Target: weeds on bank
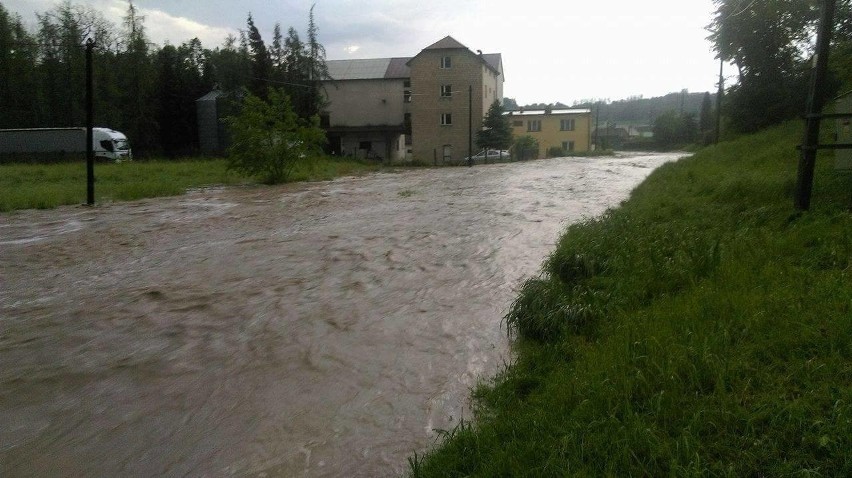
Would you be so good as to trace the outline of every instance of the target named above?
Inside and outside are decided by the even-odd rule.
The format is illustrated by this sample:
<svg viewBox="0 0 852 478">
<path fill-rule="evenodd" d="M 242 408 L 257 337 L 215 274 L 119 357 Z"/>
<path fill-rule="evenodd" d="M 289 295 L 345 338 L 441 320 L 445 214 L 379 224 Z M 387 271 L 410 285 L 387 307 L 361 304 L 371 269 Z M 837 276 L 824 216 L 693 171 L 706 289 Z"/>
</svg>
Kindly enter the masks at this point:
<svg viewBox="0 0 852 478">
<path fill-rule="evenodd" d="M 202 187 L 247 184 L 248 180 L 228 169 L 224 159 L 189 159 L 185 160 L 151 160 L 116 163 L 99 163 L 95 165 L 95 187 L 96 201 L 100 203 L 184 194 L 189 189 Z M 0 211 L 5 212 L 21 209 L 39 208 L 43 209 L 72 204 L 80 204 L 86 201 L 86 167 L 84 162 L 52 164 L 0 164 Z M 342 160 L 327 158 L 319 158 L 314 160 L 298 162 L 292 173 L 290 181 L 315 181 L 378 170 L 380 165 L 351 160 Z"/>
<path fill-rule="evenodd" d="M 798 122 L 706 149 L 688 159 L 663 166 L 634 191 L 630 200 L 599 218 L 569 227 L 537 277 L 527 280 L 505 321 L 516 339 L 517 360 L 490 383 L 479 386 L 474 393 L 476 424 L 455 431 L 442 445 L 412 466 L 413 476 L 602 476 L 660 475 L 784 476 L 796 474 L 852 476 L 852 317 L 852 216 L 848 210 L 852 177 L 835 172 L 829 155 L 819 158 L 812 212 L 794 214 L 791 197 L 797 159 L 794 143 L 802 127 Z"/>
</svg>

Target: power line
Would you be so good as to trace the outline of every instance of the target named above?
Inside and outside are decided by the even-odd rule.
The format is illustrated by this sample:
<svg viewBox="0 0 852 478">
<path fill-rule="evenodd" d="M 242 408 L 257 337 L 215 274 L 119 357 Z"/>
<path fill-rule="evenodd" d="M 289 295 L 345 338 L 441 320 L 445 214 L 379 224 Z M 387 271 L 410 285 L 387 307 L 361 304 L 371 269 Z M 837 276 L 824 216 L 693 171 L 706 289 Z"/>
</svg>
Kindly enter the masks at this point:
<svg viewBox="0 0 852 478">
<path fill-rule="evenodd" d="M 301 87 L 306 88 L 313 88 L 313 85 L 308 85 L 277 80 L 270 79 L 268 78 L 252 77 L 252 79 L 265 82 L 293 86 Z"/>
<path fill-rule="evenodd" d="M 752 0 L 750 4 L 741 10 L 739 12 L 728 15 L 725 19 L 726 20 L 733 17 L 738 16 L 743 13 L 747 10 L 751 8 L 757 1 L 758 0 Z"/>
</svg>

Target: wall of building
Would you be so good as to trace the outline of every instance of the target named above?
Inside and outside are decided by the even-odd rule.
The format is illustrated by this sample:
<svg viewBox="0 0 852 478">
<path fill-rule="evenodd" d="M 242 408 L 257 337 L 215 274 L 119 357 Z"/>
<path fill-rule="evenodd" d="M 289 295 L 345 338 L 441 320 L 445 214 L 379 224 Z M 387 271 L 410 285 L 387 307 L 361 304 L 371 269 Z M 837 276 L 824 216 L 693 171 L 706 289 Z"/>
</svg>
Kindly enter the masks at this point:
<svg viewBox="0 0 852 478">
<path fill-rule="evenodd" d="M 358 132 L 354 133 L 347 133 L 337 134 L 340 138 L 340 153 L 345 156 L 349 156 L 356 157 L 360 159 L 374 159 L 384 161 L 401 161 L 405 160 L 405 136 L 399 133 L 379 132 Z"/>
<path fill-rule="evenodd" d="M 439 162 L 444 160 L 444 147 L 449 146 L 448 160 L 456 161 L 468 156 L 469 135 L 473 134 L 481 128 L 484 111 L 488 108 L 483 103 L 483 63 L 475 54 L 465 49 L 437 49 L 424 50 L 410 62 L 412 99 L 411 107 L 412 119 L 412 147 L 414 159 L 418 161 L 432 162 L 436 153 Z M 451 85 L 452 95 L 448 97 L 441 97 L 441 85 Z M 452 125 L 441 125 L 442 114 L 452 114 Z M 441 68 L 441 58 L 447 56 L 451 58 L 451 68 Z M 469 88 L 473 85 L 472 100 L 472 110 L 469 106 Z M 472 129 L 468 128 L 471 111 L 472 111 Z"/>
<path fill-rule="evenodd" d="M 591 130 L 591 112 L 583 113 L 559 114 L 523 114 L 507 115 L 515 138 L 526 135 L 534 137 L 539 143 L 539 157 L 544 157 L 549 148 L 556 147 L 562 148 L 564 142 L 574 142 L 574 152 L 588 152 L 591 148 L 590 134 Z M 567 120 L 574 119 L 574 131 L 562 131 L 561 126 L 561 120 Z M 541 122 L 541 131 L 529 131 L 530 122 L 537 120 Z"/>
<path fill-rule="evenodd" d="M 367 80 L 326 81 L 323 85 L 328 103 L 326 110 L 329 114 L 330 127 L 376 126 L 385 125 L 399 126 L 403 125 L 405 113 L 409 106 L 403 102 L 404 90 L 404 79 L 371 79 Z"/>
<path fill-rule="evenodd" d="M 495 73 L 492 69 L 488 68 L 483 65 L 482 70 L 482 81 L 483 89 L 482 93 L 483 101 L 483 116 L 488 110 L 492 103 L 496 100 L 502 104 L 502 86 L 503 82 L 502 75 Z"/>
</svg>

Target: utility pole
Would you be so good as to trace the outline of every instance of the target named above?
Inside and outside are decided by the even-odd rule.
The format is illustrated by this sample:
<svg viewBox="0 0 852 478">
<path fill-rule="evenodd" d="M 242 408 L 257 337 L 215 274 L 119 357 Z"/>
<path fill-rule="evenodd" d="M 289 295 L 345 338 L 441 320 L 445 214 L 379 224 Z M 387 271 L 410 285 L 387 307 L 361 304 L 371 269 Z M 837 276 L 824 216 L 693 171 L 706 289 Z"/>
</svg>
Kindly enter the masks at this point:
<svg viewBox="0 0 852 478">
<path fill-rule="evenodd" d="M 86 122 L 87 132 L 86 136 L 87 174 L 87 205 L 91 206 L 95 203 L 94 194 L 94 160 L 93 137 L 94 110 L 93 105 L 93 57 L 92 53 L 95 43 L 93 39 L 89 38 L 86 42 L 86 51 L 85 55 L 86 61 Z"/>
<path fill-rule="evenodd" d="M 721 127 L 721 118 L 722 100 L 724 92 L 724 88 L 723 67 L 724 60 L 720 57 L 719 79 L 717 96 L 716 103 L 716 120 L 715 139 L 714 144 L 718 144 L 720 139 Z"/>
<path fill-rule="evenodd" d="M 472 137 L 473 133 L 472 128 L 472 95 L 473 89 L 472 85 L 469 85 L 469 111 L 468 144 L 469 148 L 468 165 L 471 168 L 473 164 L 472 143 Z"/>
<path fill-rule="evenodd" d="M 598 101 L 597 104 L 595 120 L 595 125 L 594 142 L 595 150 L 598 150 L 599 145 L 598 144 L 598 129 L 599 125 L 600 105 L 600 101 Z"/>
<path fill-rule="evenodd" d="M 824 0 L 818 33 L 816 53 L 816 64 L 809 93 L 804 140 L 801 148 L 794 202 L 795 207 L 800 210 L 808 210 L 810 206 L 816 157 L 819 141 L 821 114 L 825 98 L 825 81 L 827 74 L 830 41 L 832 33 L 835 5 L 835 0 Z"/>
</svg>

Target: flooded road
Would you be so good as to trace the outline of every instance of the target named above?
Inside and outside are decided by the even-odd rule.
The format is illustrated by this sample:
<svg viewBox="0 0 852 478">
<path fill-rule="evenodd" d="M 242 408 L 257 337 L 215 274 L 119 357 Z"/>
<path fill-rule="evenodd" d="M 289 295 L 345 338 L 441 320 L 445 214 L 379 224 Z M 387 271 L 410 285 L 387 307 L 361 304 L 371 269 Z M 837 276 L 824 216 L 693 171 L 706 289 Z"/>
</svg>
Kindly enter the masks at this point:
<svg viewBox="0 0 852 478">
<path fill-rule="evenodd" d="M 391 476 L 406 472 L 406 458 L 433 445 L 437 429 L 449 429 L 469 413 L 465 408 L 471 385 L 494 374 L 509 357 L 502 318 L 522 278 L 535 274 L 565 224 L 595 215 L 627 198 L 629 191 L 657 166 L 678 157 L 675 153 L 601 158 L 579 158 L 381 174 L 318 183 L 243 189 L 235 188 L 195 191 L 181 197 L 0 215 L 0 476 Z"/>
</svg>

